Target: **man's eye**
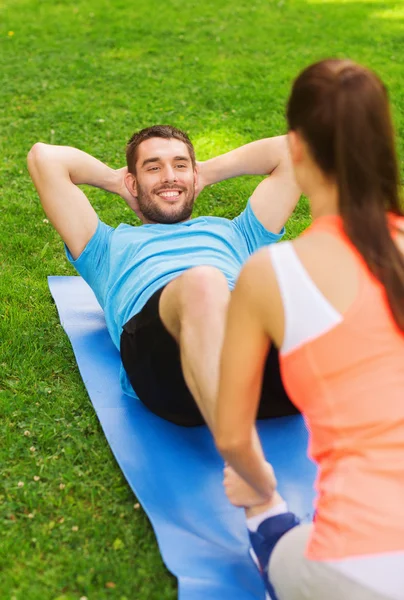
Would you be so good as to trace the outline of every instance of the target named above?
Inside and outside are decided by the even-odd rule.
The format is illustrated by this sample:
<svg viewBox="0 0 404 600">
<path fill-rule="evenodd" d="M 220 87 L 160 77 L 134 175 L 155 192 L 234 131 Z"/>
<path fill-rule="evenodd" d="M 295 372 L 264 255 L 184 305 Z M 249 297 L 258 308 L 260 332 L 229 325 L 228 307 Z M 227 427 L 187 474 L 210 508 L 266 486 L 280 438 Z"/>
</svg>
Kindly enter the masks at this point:
<svg viewBox="0 0 404 600">
<path fill-rule="evenodd" d="M 155 167 L 151 167 L 147 170 L 150 171 L 156 171 L 160 168 L 156 166 Z"/>
<path fill-rule="evenodd" d="M 184 164 L 179 164 L 175 166 L 177 166 L 177 168 L 186 168 L 186 165 Z"/>
</svg>

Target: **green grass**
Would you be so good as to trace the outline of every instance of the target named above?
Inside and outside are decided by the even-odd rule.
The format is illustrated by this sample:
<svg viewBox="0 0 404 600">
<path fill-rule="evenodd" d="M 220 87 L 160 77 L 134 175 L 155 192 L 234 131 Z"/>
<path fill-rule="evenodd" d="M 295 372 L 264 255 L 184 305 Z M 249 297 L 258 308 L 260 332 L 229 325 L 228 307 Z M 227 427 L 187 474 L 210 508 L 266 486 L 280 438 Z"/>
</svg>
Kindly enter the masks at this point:
<svg viewBox="0 0 404 600">
<path fill-rule="evenodd" d="M 284 132 L 284 106 L 293 76 L 306 64 L 326 56 L 349 56 L 377 70 L 390 88 L 401 156 L 404 138 L 403 3 L 398 1 L 230 0 L 131 2 L 98 0 L 58 1 L 6 0 L 0 7 L 0 65 L 2 76 L 0 112 L 0 347 L 0 532 L 0 596 L 6 600 L 141 599 L 175 599 L 176 583 L 164 568 L 148 521 L 115 464 L 81 382 L 70 346 L 58 322 L 46 283 L 47 274 L 74 274 L 65 259 L 61 243 L 44 216 L 26 170 L 25 156 L 37 140 L 80 147 L 115 167 L 123 166 L 125 142 L 134 130 L 155 123 L 170 123 L 189 131 L 201 160 L 261 137 Z M 196 213 L 233 217 L 241 210 L 257 181 L 252 177 L 206 189 L 197 202 Z M 121 200 L 96 190 L 87 191 L 101 218 L 112 225 L 134 219 Z M 296 236 L 309 222 L 308 204 L 302 201 L 289 223 L 288 236 Z"/>
</svg>

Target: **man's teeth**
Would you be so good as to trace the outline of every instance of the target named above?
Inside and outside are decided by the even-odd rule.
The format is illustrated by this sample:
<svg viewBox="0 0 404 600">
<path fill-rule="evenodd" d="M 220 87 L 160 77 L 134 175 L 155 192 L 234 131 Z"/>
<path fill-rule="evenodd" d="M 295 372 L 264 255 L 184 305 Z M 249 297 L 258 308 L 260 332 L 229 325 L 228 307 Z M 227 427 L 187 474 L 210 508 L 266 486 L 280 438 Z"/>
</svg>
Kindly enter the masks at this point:
<svg viewBox="0 0 404 600">
<path fill-rule="evenodd" d="M 180 192 L 176 191 L 171 191 L 173 192 L 164 192 L 157 194 L 160 196 L 166 198 L 171 198 L 179 196 Z"/>
</svg>

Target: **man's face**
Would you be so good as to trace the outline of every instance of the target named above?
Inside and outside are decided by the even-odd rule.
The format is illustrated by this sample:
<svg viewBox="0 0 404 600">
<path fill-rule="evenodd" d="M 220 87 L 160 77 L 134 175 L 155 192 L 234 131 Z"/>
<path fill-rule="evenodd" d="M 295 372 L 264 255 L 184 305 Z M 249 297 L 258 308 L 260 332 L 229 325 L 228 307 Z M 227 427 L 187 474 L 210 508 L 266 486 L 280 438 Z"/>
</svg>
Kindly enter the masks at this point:
<svg viewBox="0 0 404 600">
<path fill-rule="evenodd" d="M 192 213 L 195 195 L 196 172 L 192 164 L 187 146 L 182 141 L 175 139 L 152 138 L 142 142 L 138 148 L 136 166 L 136 175 L 133 179 L 133 193 L 137 198 L 139 214 L 143 222 L 168 224 L 180 222 L 189 219 Z"/>
</svg>

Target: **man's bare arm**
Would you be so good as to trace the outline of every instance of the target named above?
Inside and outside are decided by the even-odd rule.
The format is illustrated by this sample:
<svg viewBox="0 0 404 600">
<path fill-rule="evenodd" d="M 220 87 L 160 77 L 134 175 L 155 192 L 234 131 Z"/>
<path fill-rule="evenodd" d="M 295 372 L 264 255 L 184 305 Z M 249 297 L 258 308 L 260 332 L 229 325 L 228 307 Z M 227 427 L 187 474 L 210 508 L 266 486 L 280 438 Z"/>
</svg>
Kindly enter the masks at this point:
<svg viewBox="0 0 404 600">
<path fill-rule="evenodd" d="M 115 171 L 86 153 L 74 148 L 36 143 L 28 154 L 28 166 L 31 177 L 36 187 L 45 213 L 68 247 L 73 257 L 77 259 L 95 232 L 98 221 L 97 215 L 84 193 L 77 186 L 81 184 L 92 185 L 123 196 L 128 195 L 124 182 L 123 169 Z"/>
<path fill-rule="evenodd" d="M 242 146 L 232 151 L 199 164 L 199 175 L 203 186 L 212 184 L 227 179 L 243 175 L 271 175 L 258 185 L 251 198 L 252 207 L 257 217 L 268 230 L 279 231 L 287 220 L 296 205 L 301 193 L 295 181 L 287 140 L 287 135 L 264 139 Z"/>
<path fill-rule="evenodd" d="M 210 185 L 223 180 L 245 175 L 268 175 L 278 166 L 283 157 L 286 146 L 286 136 L 280 136 L 276 137 L 263 139 L 244 145 L 226 153 L 203 162 L 199 163 L 199 168 L 205 185 Z"/>
</svg>

